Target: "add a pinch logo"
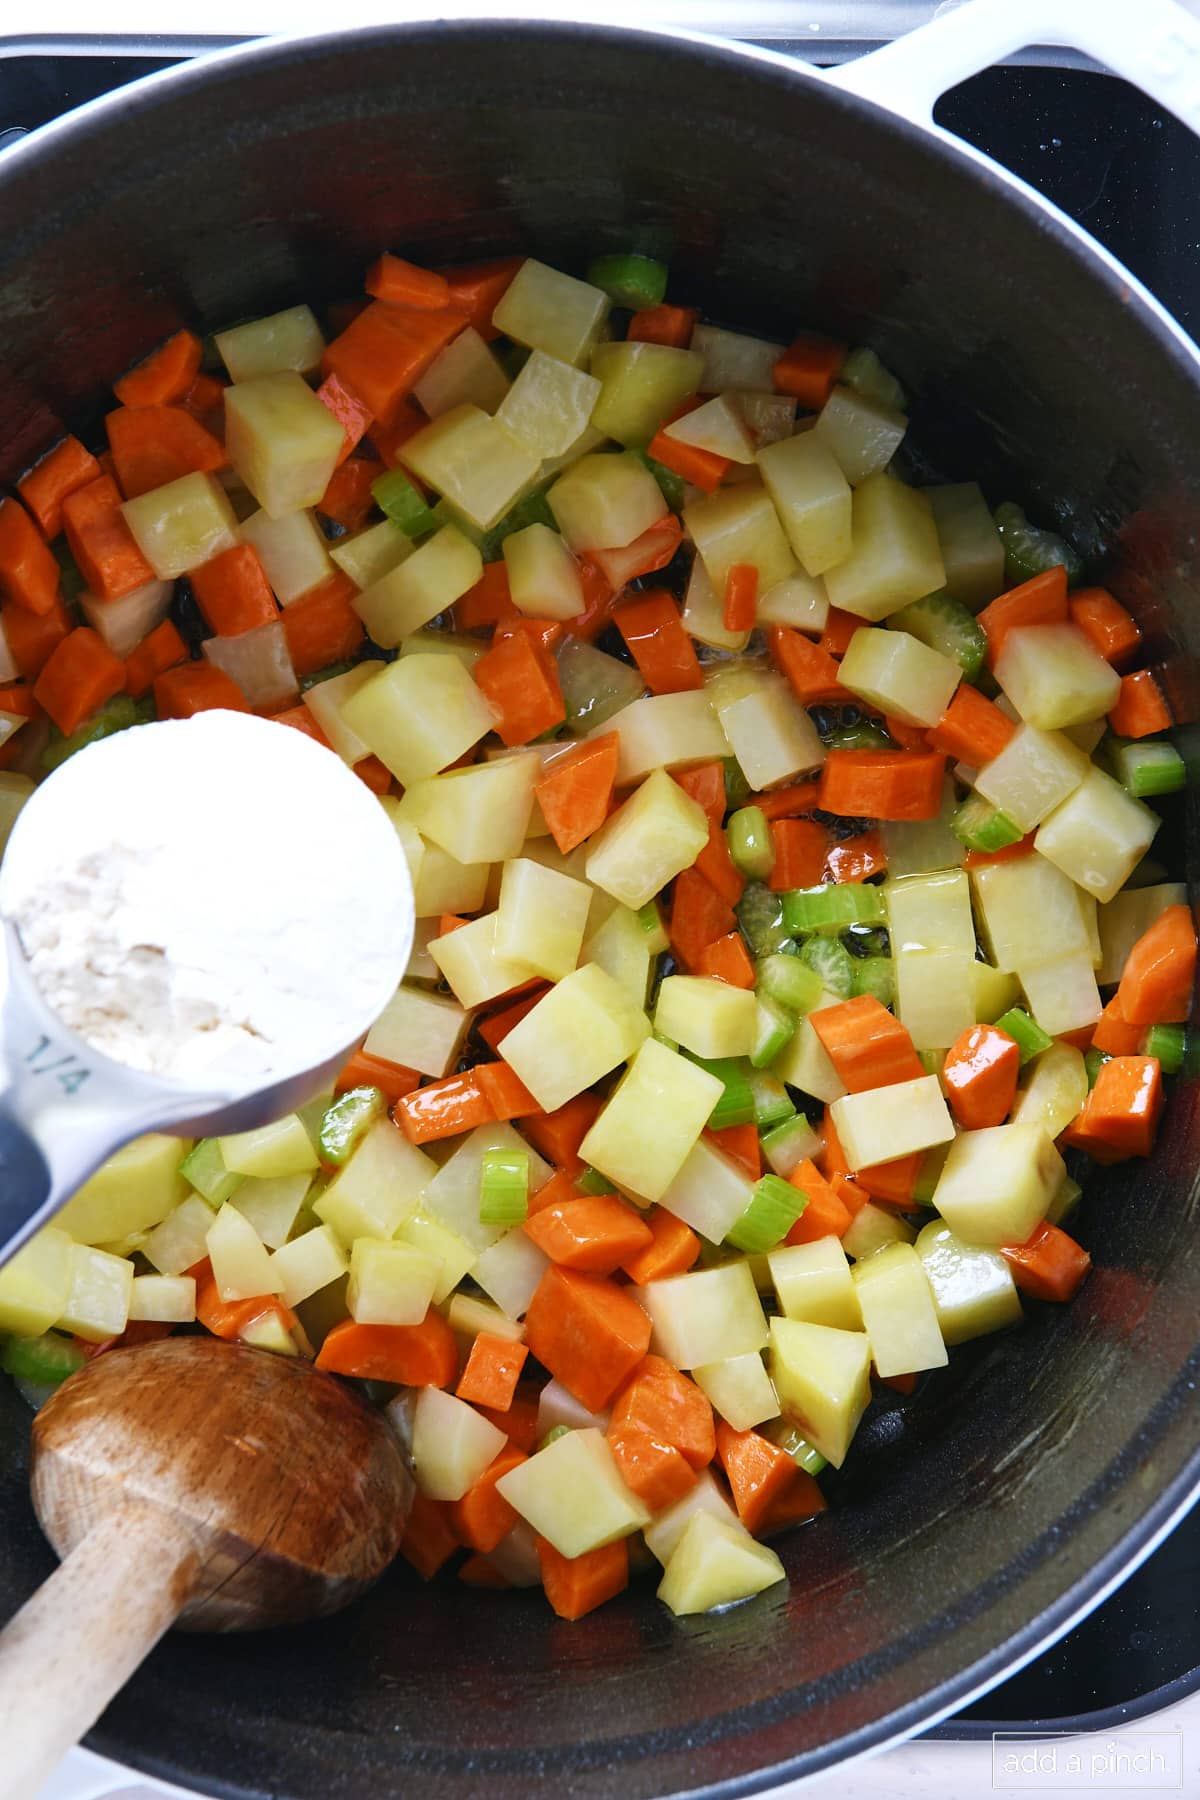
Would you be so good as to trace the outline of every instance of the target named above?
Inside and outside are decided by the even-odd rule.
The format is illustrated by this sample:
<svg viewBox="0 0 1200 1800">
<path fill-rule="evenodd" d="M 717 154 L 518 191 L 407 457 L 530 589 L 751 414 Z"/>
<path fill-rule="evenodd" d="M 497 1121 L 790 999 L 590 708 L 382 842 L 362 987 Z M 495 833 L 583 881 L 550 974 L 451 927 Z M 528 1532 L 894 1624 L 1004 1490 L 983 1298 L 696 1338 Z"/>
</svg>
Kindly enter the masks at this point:
<svg viewBox="0 0 1200 1800">
<path fill-rule="evenodd" d="M 992 1742 L 992 1788 L 1001 1793 L 1044 1792 L 1184 1792 L 1185 1748 L 1183 1734 L 1177 1731 L 1074 1735 L 1059 1733 L 995 1733 Z"/>
</svg>

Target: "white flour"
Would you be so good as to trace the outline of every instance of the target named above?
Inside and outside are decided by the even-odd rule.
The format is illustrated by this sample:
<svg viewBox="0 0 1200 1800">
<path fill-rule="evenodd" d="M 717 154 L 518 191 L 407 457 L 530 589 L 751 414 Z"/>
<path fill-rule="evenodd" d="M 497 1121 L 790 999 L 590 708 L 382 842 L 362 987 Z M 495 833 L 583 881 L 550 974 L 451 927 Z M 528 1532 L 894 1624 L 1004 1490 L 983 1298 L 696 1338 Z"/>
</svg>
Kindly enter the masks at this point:
<svg viewBox="0 0 1200 1800">
<path fill-rule="evenodd" d="M 36 986 L 65 1025 L 119 1063 L 167 1078 L 263 1077 L 301 1069 L 334 1054 L 364 1030 L 394 991 L 407 960 L 412 924 L 411 894 L 398 839 L 380 804 L 337 758 L 297 732 L 244 714 L 208 713 L 191 720 L 140 727 L 114 736 L 69 760 L 33 797 L 17 823 L 0 871 L 0 910 L 16 924 Z"/>
</svg>

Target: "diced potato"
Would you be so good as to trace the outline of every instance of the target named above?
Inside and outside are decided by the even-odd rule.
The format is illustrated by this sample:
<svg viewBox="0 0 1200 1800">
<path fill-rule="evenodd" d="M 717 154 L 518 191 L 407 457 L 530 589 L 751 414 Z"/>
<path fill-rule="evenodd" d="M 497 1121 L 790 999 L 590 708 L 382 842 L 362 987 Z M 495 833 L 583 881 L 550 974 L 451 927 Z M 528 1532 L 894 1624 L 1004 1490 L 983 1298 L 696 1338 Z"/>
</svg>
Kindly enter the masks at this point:
<svg viewBox="0 0 1200 1800">
<path fill-rule="evenodd" d="M 504 1041 L 504 1057 L 546 1111 L 552 1111 L 634 1055 L 650 1031 L 649 1022 L 612 978 L 596 965 L 590 963 L 566 976 L 509 1032 Z"/>
<path fill-rule="evenodd" d="M 741 1259 L 713 1267 L 651 1282 L 633 1292 L 654 1324 L 654 1349 L 680 1368 L 690 1369 L 761 1351 L 768 1342 L 767 1324 L 748 1261 Z"/>
<path fill-rule="evenodd" d="M 509 535 L 503 540 L 502 551 L 507 570 L 511 599 L 518 610 L 536 618 L 573 619 L 584 609 L 584 592 L 577 562 L 559 534 L 542 523 L 535 523 Z"/>
<path fill-rule="evenodd" d="M 692 1377 L 708 1397 L 715 1410 L 737 1431 L 747 1430 L 779 1415 L 779 1403 L 760 1353 L 756 1351 L 691 1370 Z"/>
<path fill-rule="evenodd" d="M 975 949 L 975 931 L 972 916 L 968 875 L 957 869 L 889 878 L 885 886 L 889 934 L 893 950 L 964 950 L 973 956 Z"/>
<path fill-rule="evenodd" d="M 647 1200 L 657 1200 L 668 1189 L 700 1135 L 723 1090 L 719 1079 L 650 1037 L 643 1043 L 580 1146 L 580 1155 L 620 1187 Z"/>
<path fill-rule="evenodd" d="M 759 626 L 774 624 L 789 626 L 807 633 L 815 634 L 823 631 L 828 617 L 829 603 L 823 581 L 798 571 L 759 595 L 756 607 L 756 621 Z"/>
<path fill-rule="evenodd" d="M 967 1243 L 940 1221 L 932 1221 L 919 1232 L 915 1248 L 932 1292 L 937 1321 L 945 1344 L 952 1346 L 1020 1322 L 1022 1315 L 1020 1300 L 1008 1263 L 998 1252 Z"/>
<path fill-rule="evenodd" d="M 411 782 L 403 799 L 404 814 L 427 839 L 432 839 L 461 863 L 501 863 L 521 854 L 528 827 L 539 766 L 533 758 L 516 757 L 449 771 L 429 779 Z"/>
<path fill-rule="evenodd" d="M 793 396 L 777 394 L 742 388 L 730 394 L 742 414 L 756 444 L 760 448 L 793 435 L 796 424 L 797 402 Z"/>
<path fill-rule="evenodd" d="M 932 487 L 924 490 L 931 504 L 945 568 L 945 592 L 976 613 L 1001 592 L 1005 584 L 1005 549 L 982 491 L 976 482 Z"/>
<path fill-rule="evenodd" d="M 457 1235 L 478 1255 L 505 1235 L 505 1227 L 485 1224 L 479 1220 L 480 1190 L 483 1159 L 487 1150 L 521 1151 L 528 1155 L 530 1192 L 535 1192 L 554 1171 L 509 1124 L 499 1122 L 478 1127 L 462 1140 L 429 1181 L 423 1197 L 423 1207 Z"/>
<path fill-rule="evenodd" d="M 207 1255 L 206 1238 L 213 1221 L 212 1209 L 195 1193 L 189 1195 L 149 1235 L 142 1247 L 142 1253 L 153 1268 L 165 1275 L 173 1276 L 180 1275 Z M 3 1273 L 0 1273 L 0 1325 L 3 1324 Z"/>
<path fill-rule="evenodd" d="M 944 784 L 942 802 L 936 818 L 923 821 L 883 823 L 882 832 L 890 874 L 898 876 L 960 867 L 966 855 L 965 847 L 951 829 L 950 820 L 959 803 L 953 780 L 948 775 Z"/>
<path fill-rule="evenodd" d="M 333 572 L 324 536 L 310 511 L 297 511 L 274 518 L 261 509 L 242 522 L 240 530 L 242 539 L 254 548 L 277 598 L 286 607 L 327 579 Z"/>
<path fill-rule="evenodd" d="M 724 611 L 723 596 L 719 596 L 714 588 L 701 557 L 695 556 L 692 563 L 682 614 L 683 627 L 697 641 L 719 649 L 737 651 L 744 649 L 749 639 L 749 632 L 734 632 L 727 630 L 723 623 Z"/>
<path fill-rule="evenodd" d="M 418 1201 L 438 1170 L 430 1157 L 411 1143 L 387 1117 L 372 1125 L 348 1161 L 336 1174 L 312 1208 L 317 1217 L 332 1227 L 345 1246 L 350 1247 L 359 1236 L 389 1240 L 416 1208 Z"/>
<path fill-rule="evenodd" d="M 168 583 L 156 579 L 117 600 L 100 600 L 85 591 L 79 595 L 79 602 L 87 623 L 95 630 L 114 654 L 123 659 L 127 658 L 142 640 L 167 616 L 173 591 Z M 0 680 L 17 679 L 15 665 L 11 675 L 4 677 L 0 666 Z M 21 715 L 7 715 L 19 719 Z"/>
<path fill-rule="evenodd" d="M 704 356 L 701 391 L 718 393 L 733 388 L 770 394 L 774 387 L 774 366 L 785 354 L 784 345 L 713 326 L 697 324 L 692 333 L 691 348 Z"/>
<path fill-rule="evenodd" d="M 840 1240 L 833 1235 L 807 1243 L 779 1247 L 767 1254 L 768 1267 L 781 1310 L 785 1317 L 856 1331 L 862 1329 L 862 1316 L 848 1261 Z"/>
<path fill-rule="evenodd" d="M 428 1386 L 421 1389 L 417 1397 L 413 1428 L 413 1463 L 418 1489 L 429 1498 L 441 1501 L 459 1500 L 506 1445 L 506 1435 L 474 1408 L 444 1390 Z"/>
<path fill-rule="evenodd" d="M 687 531 L 694 542 L 716 592 L 723 597 L 729 570 L 736 565 L 753 565 L 758 573 L 758 590 L 764 593 L 796 572 L 796 564 L 777 510 L 767 489 L 750 483 L 726 488 L 683 507 L 683 519 Z"/>
<path fill-rule="evenodd" d="M 491 912 L 432 939 L 428 945 L 430 955 L 461 1005 L 468 1008 L 477 1007 L 513 989 L 529 978 L 530 970 L 524 963 L 508 959 L 497 948 L 498 913 Z"/>
<path fill-rule="evenodd" d="M 666 1566 L 656 1595 L 675 1616 L 705 1612 L 752 1596 L 787 1578 L 782 1562 L 774 1551 L 756 1540 L 739 1524 L 730 1524 L 703 1510 L 693 1514 Z"/>
<path fill-rule="evenodd" d="M 512 434 L 501 421 L 469 402 L 450 409 L 405 442 L 399 452 L 402 463 L 449 502 L 468 521 L 480 531 L 489 531 L 538 476 L 540 460 L 535 451 Z"/>
<path fill-rule="evenodd" d="M 655 896 L 668 881 L 693 863 L 708 841 L 708 823 L 702 809 L 661 769 L 656 769 L 590 840 L 586 864 L 586 878 L 635 912 Z"/>
<path fill-rule="evenodd" d="M 872 1347 L 866 1333 L 778 1317 L 771 1320 L 769 1367 L 784 1416 L 796 1423 L 810 1441 L 835 1467 L 841 1467 L 854 1433 L 871 1396 L 869 1373 Z"/>
<path fill-rule="evenodd" d="M 500 1337 L 510 1342 L 521 1342 L 525 1334 L 524 1325 L 510 1317 L 489 1301 L 482 1301 L 465 1293 L 457 1293 L 452 1298 L 446 1312 L 447 1321 L 458 1336 L 472 1339 L 481 1333 Z"/>
<path fill-rule="evenodd" d="M 626 787 L 658 770 L 686 767 L 697 762 L 723 758 L 731 751 L 706 689 L 670 694 L 645 696 L 607 716 L 588 735 L 599 736 L 615 730 L 621 743 L 616 785 Z"/>
<path fill-rule="evenodd" d="M 708 696 L 730 747 L 751 787 L 758 790 L 818 769 L 825 759 L 825 749 L 814 724 L 782 675 L 742 666 L 720 672 L 707 683 Z"/>
<path fill-rule="evenodd" d="M 1188 903 L 1186 884 L 1179 882 L 1166 882 L 1120 892 L 1108 903 L 1100 906 L 1098 919 L 1102 953 L 1098 976 L 1101 986 L 1118 983 L 1133 944 L 1169 906 Z"/>
<path fill-rule="evenodd" d="M 288 370 L 241 382 L 226 391 L 224 412 L 226 446 L 233 469 L 269 516 L 278 517 L 318 504 L 342 453 L 344 429 L 298 373 Z"/>
<path fill-rule="evenodd" d="M 136 543 L 160 580 L 172 580 L 202 565 L 238 541 L 236 517 L 224 489 L 213 475 L 193 472 L 123 503 L 121 510 Z M 314 400 L 327 419 L 325 409 Z"/>
<path fill-rule="evenodd" d="M 233 680 L 253 710 L 270 712 L 294 703 L 298 697 L 298 683 L 282 621 L 275 619 L 247 632 L 231 636 L 213 636 L 204 641 L 202 651 L 205 659 Z"/>
<path fill-rule="evenodd" d="M 868 1201 L 856 1212 L 841 1241 L 845 1254 L 857 1262 L 871 1257 L 878 1251 L 894 1243 L 913 1243 L 916 1234 L 912 1226 L 892 1209 Z"/>
<path fill-rule="evenodd" d="M 71 1271 L 72 1242 L 67 1233 L 50 1225 L 38 1232 L 0 1268 L 0 1330 L 23 1336 L 39 1336 L 55 1324 L 67 1304 L 72 1282 Z M 207 1219 L 211 1224 L 211 1213 L 205 1208 Z"/>
<path fill-rule="evenodd" d="M 473 1268 L 472 1277 L 508 1316 L 514 1319 L 523 1317 L 549 1264 L 549 1258 L 518 1227 L 506 1233 L 480 1253 Z"/>
<path fill-rule="evenodd" d="M 814 435 L 828 446 L 851 485 L 858 485 L 872 474 L 887 467 L 907 432 L 908 420 L 905 414 L 842 385 L 837 385 L 816 419 Z"/>
<path fill-rule="evenodd" d="M 659 1204 L 714 1244 L 721 1244 L 752 1201 L 753 1186 L 743 1165 L 728 1157 L 706 1138 L 701 1137 L 692 1148 L 673 1180 L 659 1197 Z"/>
<path fill-rule="evenodd" d="M 373 640 L 386 649 L 399 645 L 402 639 L 451 606 L 481 578 L 483 564 L 478 548 L 453 526 L 447 525 L 415 550 L 413 554 L 358 595 L 352 602 Z"/>
<path fill-rule="evenodd" d="M 1011 1116 L 1014 1123 L 1041 1123 L 1052 1138 L 1056 1138 L 1075 1117 L 1087 1099 L 1088 1081 L 1083 1054 L 1071 1044 L 1055 1043 L 1031 1064 L 1027 1079 L 1019 1091 Z"/>
<path fill-rule="evenodd" d="M 367 589 L 413 554 L 413 541 L 388 517 L 354 535 L 342 539 L 328 547 L 328 553 L 333 562 L 361 589 Z"/>
<path fill-rule="evenodd" d="M 655 1515 L 643 1534 L 647 1548 L 665 1566 L 690 1520 L 696 1513 L 705 1512 L 722 1519 L 734 1526 L 738 1525 L 736 1514 L 707 1468 L 682 1498 Z"/>
<path fill-rule="evenodd" d="M 1007 633 L 994 665 L 995 677 L 1024 720 L 1042 730 L 1052 731 L 1102 718 L 1115 706 L 1120 693 L 1120 677 L 1079 628 L 1070 622 L 1016 627 Z"/>
<path fill-rule="evenodd" d="M 303 1173 L 266 1178 L 250 1177 L 242 1181 L 237 1190 L 238 1209 L 269 1248 L 276 1249 L 287 1242 L 311 1185 L 311 1175 Z"/>
<path fill-rule="evenodd" d="M 591 1412 L 559 1381 L 551 1379 L 539 1393 L 537 1407 L 537 1432 L 539 1441 L 558 1425 L 564 1425 L 572 1430 L 593 1428 L 605 1433 L 611 1420 L 611 1409 L 603 1409 L 598 1412 Z"/>
<path fill-rule="evenodd" d="M 960 1134 L 952 1145 L 934 1194 L 934 1205 L 954 1233 L 971 1244 L 1023 1244 L 1044 1215 L 1066 1172 L 1061 1158 L 1043 1124 L 1013 1123 Z"/>
<path fill-rule="evenodd" d="M 1090 946 L 1071 880 L 1037 852 L 1031 855 L 974 869 L 971 876 L 980 915 L 981 933 L 996 968 L 1009 972 L 1039 963 L 1049 951 L 1057 955 L 1081 951 L 1090 954 Z"/>
<path fill-rule="evenodd" d="M 371 1028 L 364 1045 L 365 1051 L 428 1075 L 439 1077 L 446 1074 L 457 1058 L 468 1022 L 464 1009 L 450 1000 L 402 985 Z"/>
<path fill-rule="evenodd" d="M 628 452 L 585 455 L 555 481 L 546 494 L 547 501 L 559 529 L 568 546 L 577 553 L 627 546 L 667 514 L 667 507 L 654 476 L 636 456 Z"/>
<path fill-rule="evenodd" d="M 591 354 L 591 371 L 603 384 L 591 416 L 594 427 L 624 445 L 646 444 L 683 401 L 698 390 L 704 362 L 699 352 L 634 340 L 598 344 Z"/>
<path fill-rule="evenodd" d="M 558 674 L 569 730 L 577 736 L 608 728 L 608 721 L 645 693 L 645 683 L 639 671 L 581 640 L 567 636 L 557 651 Z"/>
<path fill-rule="evenodd" d="M 780 1130 L 778 1137 L 773 1131 L 761 1140 L 763 1158 L 770 1170 L 785 1179 L 789 1178 L 802 1160 L 814 1158 L 821 1153 L 823 1138 L 802 1114 L 798 1113 L 786 1122 L 786 1130 Z"/>
<path fill-rule="evenodd" d="M 441 1267 L 437 1259 L 406 1243 L 389 1242 L 360 1238 L 352 1246 L 347 1302 L 350 1314 L 359 1324 L 405 1326 L 420 1324 L 431 1305 Z M 345 1257 L 334 1238 L 333 1245 L 340 1259 L 339 1274 L 345 1269 Z M 307 1241 L 303 1237 L 287 1248 L 293 1250 Z"/>
<path fill-rule="evenodd" d="M 955 1132 L 936 1077 L 931 1075 L 836 1099 L 831 1106 L 835 1128 L 851 1169 L 859 1170 L 949 1141 Z"/>
<path fill-rule="evenodd" d="M 190 1147 L 189 1141 L 151 1133 L 134 1140 L 106 1160 L 99 1170 L 75 1193 L 57 1215 L 57 1224 L 79 1243 L 101 1244 L 160 1224 L 185 1197 L 186 1185 L 178 1173 L 179 1163 Z"/>
<path fill-rule="evenodd" d="M 972 970 L 976 1021 L 994 1023 L 1019 1000 L 1019 983 L 1014 975 L 995 969 L 992 965 L 976 960 Z"/>
<path fill-rule="evenodd" d="M 279 1293 L 284 1283 L 272 1266 L 272 1258 L 249 1223 L 229 1201 L 220 1208 L 207 1233 L 207 1251 L 221 1299 L 226 1302 Z"/>
<path fill-rule="evenodd" d="M 397 1229 L 396 1238 L 429 1255 L 439 1266 L 432 1299 L 434 1305 L 441 1306 L 452 1294 L 464 1277 L 472 1271 L 477 1253 L 464 1239 L 419 1206 Z"/>
<path fill-rule="evenodd" d="M 147 1321 L 174 1323 L 189 1323 L 195 1320 L 195 1279 L 187 1276 L 142 1275 L 133 1277 L 128 1316 L 130 1322 Z"/>
<path fill-rule="evenodd" d="M 601 382 L 593 375 L 539 349 L 532 351 L 496 413 L 507 429 L 541 457 L 550 458 L 566 454 L 586 430 L 601 391 Z"/>
<path fill-rule="evenodd" d="M 624 1484 L 606 1439 L 599 1430 L 591 1427 L 568 1432 L 500 1478 L 495 1490 L 563 1556 L 574 1558 L 626 1536 L 650 1523 L 650 1513 Z"/>
<path fill-rule="evenodd" d="M 132 1262 L 90 1246 L 71 1244 L 69 1254 L 70 1283 L 66 1301 L 57 1321 L 60 1328 L 90 1342 L 101 1342 L 124 1332 L 129 1317 L 134 1269 Z"/>
<path fill-rule="evenodd" d="M 302 700 L 334 751 L 352 766 L 370 754 L 370 747 L 344 720 L 342 709 L 346 702 L 380 671 L 379 663 L 367 661 L 312 685 L 303 693 Z"/>
<path fill-rule="evenodd" d="M 242 383 L 286 371 L 306 375 L 318 369 L 326 345 L 315 315 L 307 305 L 298 305 L 215 334 L 214 342 L 232 381 Z"/>
<path fill-rule="evenodd" d="M 877 1373 L 884 1378 L 945 1366 L 949 1361 L 934 1306 L 933 1295 L 920 1258 L 912 1245 L 896 1243 L 855 1264 L 853 1280 Z"/>
<path fill-rule="evenodd" d="M 302 1120 L 294 1113 L 268 1125 L 218 1139 L 222 1159 L 229 1172 L 266 1178 L 292 1175 L 318 1169 L 318 1159 Z"/>
<path fill-rule="evenodd" d="M 494 327 L 517 342 L 573 365 L 584 361 L 598 337 L 610 311 L 611 301 L 602 290 L 568 275 L 530 257 L 522 265 L 492 314 Z"/>
<path fill-rule="evenodd" d="M 801 1019 L 796 1030 L 772 1066 L 771 1073 L 787 1085 L 828 1104 L 842 1097 L 847 1091 L 814 1029 L 809 1016 Z M 817 1011 L 824 1007 L 838 1004 L 840 997 L 826 991 L 811 1010 Z"/>
<path fill-rule="evenodd" d="M 665 435 L 683 444 L 692 446 L 739 464 L 751 464 L 755 459 L 757 445 L 734 395 L 726 393 L 714 397 L 664 427 Z"/>
<path fill-rule="evenodd" d="M 958 949 L 901 949 L 894 951 L 897 1017 L 909 1032 L 916 1050 L 945 1050 L 976 1021 L 973 951 Z"/>
<path fill-rule="evenodd" d="M 483 639 L 433 626 L 411 633 L 398 648 L 400 657 L 425 654 L 453 657 L 470 673 L 486 653 L 489 646 Z"/>
<path fill-rule="evenodd" d="M 1087 757 L 1062 734 L 1042 732 L 1032 725 L 1022 724 L 1002 752 L 985 765 L 975 778 L 975 789 L 1005 813 L 1024 833 L 1033 829 L 1081 784 L 1090 767 Z"/>
<path fill-rule="evenodd" d="M 660 984 L 654 1020 L 655 1031 L 705 1059 L 749 1055 L 756 1037 L 757 1003 L 753 991 L 741 990 L 715 978 L 671 975 Z"/>
<path fill-rule="evenodd" d="M 592 898 L 588 885 L 523 857 L 504 864 L 496 922 L 496 950 L 499 955 L 524 966 L 554 982 L 577 967 Z"/>
<path fill-rule="evenodd" d="M 845 559 L 826 571 L 826 586 L 832 605 L 875 622 L 944 586 L 945 573 L 930 505 L 925 496 L 880 470 L 854 490 L 852 505 L 853 549 Z"/>
<path fill-rule="evenodd" d="M 1043 820 L 1035 838 L 1035 848 L 1096 900 L 1107 903 L 1113 900 L 1151 844 L 1161 821 L 1158 815 L 1100 769 L 1092 767 L 1078 787 Z"/>
<path fill-rule="evenodd" d="M 1016 972 L 1023 988 L 1029 1010 L 1039 1025 L 1051 1036 L 1072 1032 L 1094 1023 L 1100 1016 L 1102 1006 L 1089 950 L 1057 953 L 1037 964 L 1021 964 Z"/>
<path fill-rule="evenodd" d="M 843 657 L 839 677 L 841 684 L 876 710 L 918 726 L 935 726 L 948 705 L 961 678 L 961 666 L 953 659 L 931 649 L 904 631 L 864 627 L 856 631 Z"/>
<path fill-rule="evenodd" d="M 289 1307 L 294 1307 L 345 1275 L 348 1266 L 346 1254 L 338 1234 L 329 1224 L 323 1224 L 286 1243 L 275 1251 L 270 1260 L 285 1302 Z M 365 1320 L 360 1322 L 417 1323 L 417 1319 L 405 1320 Z"/>
<path fill-rule="evenodd" d="M 413 396 L 429 417 L 436 418 L 460 404 L 470 403 L 491 414 L 496 413 L 509 391 L 510 383 L 498 359 L 474 327 L 467 326 L 441 350 L 413 386 Z"/>
<path fill-rule="evenodd" d="M 489 870 L 488 863 L 463 864 L 436 844 L 425 842 L 404 819 L 401 823 L 418 838 L 422 851 L 414 877 L 414 902 L 417 920 L 436 918 L 445 912 L 470 913 L 477 911 L 484 903 Z"/>
<path fill-rule="evenodd" d="M 625 990 L 634 1006 L 643 1011 L 646 1006 L 653 956 L 649 938 L 637 914 L 619 904 L 585 939 L 578 959 L 580 963 L 596 963 Z M 592 889 L 593 900 L 601 891 Z"/>
</svg>

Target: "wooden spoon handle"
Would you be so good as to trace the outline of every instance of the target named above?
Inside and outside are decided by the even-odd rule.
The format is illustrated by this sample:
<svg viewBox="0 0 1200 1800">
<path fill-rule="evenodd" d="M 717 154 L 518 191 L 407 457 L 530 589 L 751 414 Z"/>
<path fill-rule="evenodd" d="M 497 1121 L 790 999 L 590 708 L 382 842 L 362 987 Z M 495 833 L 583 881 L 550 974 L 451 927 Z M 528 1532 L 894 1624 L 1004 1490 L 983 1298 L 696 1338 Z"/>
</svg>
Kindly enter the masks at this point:
<svg viewBox="0 0 1200 1800">
<path fill-rule="evenodd" d="M 0 1634 L 0 1743 L 3 1747 L 3 1790 L 8 1800 L 30 1800 L 68 1749 L 78 1742 L 177 1617 L 194 1590 L 199 1561 L 192 1538 L 159 1509 L 131 1500 L 95 1525 Z"/>
</svg>

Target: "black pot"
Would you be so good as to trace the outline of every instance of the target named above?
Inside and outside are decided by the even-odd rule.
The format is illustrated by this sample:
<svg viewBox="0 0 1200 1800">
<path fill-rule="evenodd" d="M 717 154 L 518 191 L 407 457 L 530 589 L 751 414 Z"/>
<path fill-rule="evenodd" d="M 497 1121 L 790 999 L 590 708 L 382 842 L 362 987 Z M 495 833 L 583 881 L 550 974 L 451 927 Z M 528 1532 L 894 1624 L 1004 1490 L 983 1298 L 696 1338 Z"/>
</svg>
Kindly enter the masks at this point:
<svg viewBox="0 0 1200 1800">
<path fill-rule="evenodd" d="M 705 44 L 584 27 L 448 24 L 265 46 L 174 72 L 109 97 L 8 155 L 0 172 L 0 477 L 11 479 L 60 432 L 98 418 L 115 375 L 182 320 L 206 329 L 303 298 L 319 302 L 355 291 L 365 262 L 389 245 L 432 263 L 528 249 L 571 269 L 600 249 L 636 247 L 670 259 L 673 291 L 720 319 L 786 337 L 800 322 L 875 346 L 915 396 L 912 441 L 942 479 L 981 478 L 992 501 L 1013 497 L 1065 531 L 1140 618 L 1184 720 L 1191 720 L 1200 498 L 1198 365 L 1170 324 L 1060 217 L 987 166 L 780 61 Z M 791 1583 L 723 1616 L 674 1621 L 643 1584 L 578 1625 L 557 1622 L 537 1594 L 484 1594 L 396 1569 L 367 1600 L 335 1620 L 266 1637 L 171 1639 L 157 1651 L 93 1734 L 95 1748 L 208 1793 L 358 1800 L 419 1791 L 428 1799 L 751 1792 L 914 1730 L 1009 1671 L 1119 1580 L 1179 1513 L 1200 1481 L 1195 1383 L 1200 1342 L 1195 1080 L 1179 1079 L 1155 1158 L 1096 1175 L 1081 1219 L 1097 1268 L 1069 1308 L 1029 1310 L 1024 1330 L 959 1351 L 913 1400 L 876 1408 L 822 1518 L 782 1544 Z M 0 1616 L 12 1611 L 52 1567 L 25 1494 L 28 1416 L 9 1387 L 0 1392 Z M 1181 868 L 1195 866 L 1194 825 L 1181 815 L 1162 837 Z"/>
</svg>

